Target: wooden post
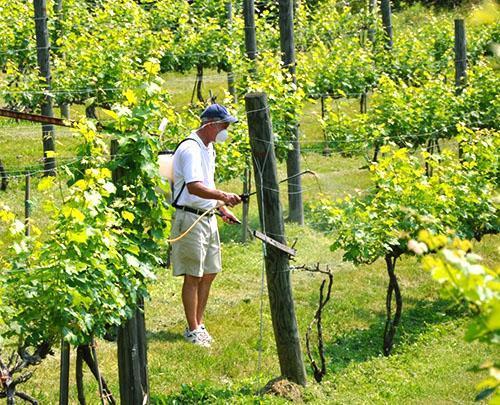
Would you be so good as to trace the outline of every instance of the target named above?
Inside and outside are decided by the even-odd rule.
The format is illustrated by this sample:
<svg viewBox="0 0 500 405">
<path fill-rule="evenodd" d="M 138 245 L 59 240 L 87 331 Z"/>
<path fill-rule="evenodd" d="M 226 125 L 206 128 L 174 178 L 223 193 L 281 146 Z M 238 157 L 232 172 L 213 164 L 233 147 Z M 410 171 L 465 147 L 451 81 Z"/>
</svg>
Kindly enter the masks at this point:
<svg viewBox="0 0 500 405">
<path fill-rule="evenodd" d="M 249 225 L 249 199 L 243 203 L 242 210 L 242 243 L 247 243 L 249 232 L 248 233 Z M 243 186 L 243 194 L 249 194 L 251 189 L 251 175 L 249 166 L 247 165 L 245 168 Z"/>
<path fill-rule="evenodd" d="M 455 64 L 455 84 L 456 88 L 455 92 L 457 96 L 462 92 L 467 82 L 467 55 L 466 42 L 465 25 L 463 19 L 455 19 L 454 24 L 454 42 Z M 462 162 L 463 148 L 461 141 L 458 146 L 458 156 Z"/>
<path fill-rule="evenodd" d="M 244 26 L 245 38 L 245 47 L 248 58 L 253 62 L 250 69 L 250 73 L 253 74 L 256 72 L 255 61 L 257 53 L 256 34 L 255 23 L 255 15 L 254 0 L 243 0 L 243 6 L 244 20 L 245 28 Z"/>
<path fill-rule="evenodd" d="M 4 191 L 7 189 L 8 183 L 8 177 L 4 166 L 2 161 L 0 159 L 0 191 Z"/>
<path fill-rule="evenodd" d="M 360 113 L 367 113 L 367 95 L 366 88 L 361 95 L 360 100 Z"/>
<path fill-rule="evenodd" d="M 375 42 L 375 32 L 374 25 L 375 21 L 376 9 L 377 1 L 375 0 L 369 0 L 369 9 L 370 21 L 370 25 L 368 29 L 368 38 L 372 44 Z"/>
<path fill-rule="evenodd" d="M 147 356 L 146 333 L 144 314 L 144 302 L 142 298 L 138 300 L 137 309 L 133 317 L 124 322 L 119 328 L 117 341 L 118 347 L 118 364 L 121 405 L 150 404 L 147 364 Z M 123 168 L 117 168 L 113 173 L 113 182 L 118 183 L 123 175 Z M 118 153 L 118 144 L 117 140 L 112 140 L 111 145 L 111 155 L 115 157 Z"/>
<path fill-rule="evenodd" d="M 467 67 L 467 57 L 466 44 L 465 25 L 463 19 L 455 19 L 455 44 L 454 48 L 455 54 L 455 77 L 456 93 L 458 94 L 461 92 L 467 81 L 467 75 L 466 71 Z"/>
<path fill-rule="evenodd" d="M 393 45 L 393 31 L 392 22 L 391 7 L 390 0 L 381 0 L 381 5 L 382 19 L 383 25 L 386 35 L 386 43 L 385 45 L 386 49 L 392 49 Z"/>
<path fill-rule="evenodd" d="M 41 77 L 44 82 L 45 87 L 48 91 L 43 100 L 41 106 L 42 115 L 46 116 L 53 117 L 52 97 L 50 96 L 51 82 L 49 42 L 49 38 L 47 26 L 47 19 L 46 0 L 34 0 L 34 8 L 36 35 L 37 57 Z M 47 151 L 55 151 L 55 135 L 54 126 L 50 124 L 42 124 L 42 134 L 44 157 L 44 168 L 46 175 L 55 175 L 55 168 L 56 166 L 54 157 L 47 157 Z"/>
<path fill-rule="evenodd" d="M 61 0 L 55 0 L 53 4 L 54 15 L 56 19 L 55 24 L 55 35 L 52 37 L 55 39 L 62 37 L 62 26 L 61 22 L 63 18 L 63 9 L 62 5 L 63 1 Z M 61 102 L 59 105 L 61 117 L 65 119 L 70 119 L 70 110 L 68 102 Z"/>
<path fill-rule="evenodd" d="M 69 401 L 69 379 L 70 357 L 70 346 L 68 342 L 62 341 L 61 346 L 61 353 L 60 376 L 60 392 L 59 405 L 68 405 Z"/>
<path fill-rule="evenodd" d="M 56 38 L 60 37 L 61 33 L 61 27 L 62 7 L 62 0 L 54 0 L 53 2 L 53 6 L 54 16 L 56 17 L 55 26 L 56 27 L 55 32 L 56 30 L 54 38 L 55 37 Z"/>
<path fill-rule="evenodd" d="M 365 86 L 360 97 L 360 113 L 367 113 L 367 91 Z M 361 44 L 362 48 L 366 48 L 366 38 L 367 36 L 370 40 L 374 39 L 370 37 L 370 30 L 373 31 L 373 27 L 371 26 L 372 22 L 371 20 L 370 26 L 365 27 L 362 32 L 363 34 L 361 37 Z M 372 18 L 375 5 L 375 0 L 369 0 L 369 14 Z M 374 33 L 372 31 L 372 36 Z M 366 37 L 365 35 L 366 32 Z"/>
<path fill-rule="evenodd" d="M 279 0 L 279 12 L 280 42 L 283 66 L 291 73 L 293 82 L 295 82 L 295 53 L 293 16 L 294 10 L 292 0 Z M 288 186 L 289 220 L 302 225 L 304 221 L 302 194 L 301 177 L 297 176 L 288 181 Z M 298 124 L 296 124 L 293 129 L 291 135 L 291 143 L 293 148 L 288 151 L 287 160 L 287 177 L 292 177 L 300 172 L 300 150 Z M 298 116 L 292 118 L 298 121 Z"/>
<path fill-rule="evenodd" d="M 29 237 L 31 233 L 31 223 L 30 219 L 31 215 L 31 176 L 29 172 L 27 172 L 25 176 L 25 231 L 25 235 Z"/>
<path fill-rule="evenodd" d="M 270 115 L 268 110 L 267 97 L 264 93 L 252 93 L 246 95 L 245 100 L 251 148 L 253 156 L 253 162 L 258 205 L 261 226 L 264 233 L 279 242 L 285 244 L 283 216 L 280 203 L 276 160 Z M 301 385 L 306 385 L 306 376 L 295 314 L 288 255 L 284 252 L 271 245 L 265 245 L 265 265 L 272 320 L 280 366 L 282 376 Z"/>
<path fill-rule="evenodd" d="M 327 133 L 325 129 L 323 129 L 323 134 L 324 140 L 325 142 L 324 147 L 322 152 L 323 156 L 331 156 L 331 150 L 329 147 L 327 136 Z M 325 98 L 328 96 L 322 95 L 321 96 L 321 116 L 323 121 L 325 118 L 326 113 L 325 102 Z"/>
<path fill-rule="evenodd" d="M 234 74 L 231 66 L 229 63 L 228 73 L 227 71 L 228 90 L 233 98 L 234 103 L 237 103 L 237 94 L 234 83 Z M 232 1 L 228 1 L 226 4 L 227 18 L 228 30 L 232 38 L 233 31 L 233 10 Z"/>
</svg>

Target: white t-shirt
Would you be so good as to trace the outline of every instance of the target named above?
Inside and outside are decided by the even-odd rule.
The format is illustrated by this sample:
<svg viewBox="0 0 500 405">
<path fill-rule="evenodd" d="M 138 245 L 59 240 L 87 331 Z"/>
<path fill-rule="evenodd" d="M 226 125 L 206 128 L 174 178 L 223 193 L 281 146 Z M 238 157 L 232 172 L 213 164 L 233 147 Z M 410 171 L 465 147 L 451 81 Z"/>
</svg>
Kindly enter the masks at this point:
<svg viewBox="0 0 500 405">
<path fill-rule="evenodd" d="M 195 132 L 192 132 L 189 137 L 197 142 L 189 140 L 182 143 L 174 154 L 173 163 L 174 183 L 173 202 L 178 196 L 177 205 L 187 206 L 200 209 L 210 209 L 216 207 L 217 200 L 206 199 L 190 194 L 186 184 L 199 181 L 207 187 L 211 189 L 215 189 L 214 175 L 215 171 L 215 151 L 211 142 L 207 147 Z M 181 190 L 184 182 L 186 185 L 179 196 Z"/>
</svg>

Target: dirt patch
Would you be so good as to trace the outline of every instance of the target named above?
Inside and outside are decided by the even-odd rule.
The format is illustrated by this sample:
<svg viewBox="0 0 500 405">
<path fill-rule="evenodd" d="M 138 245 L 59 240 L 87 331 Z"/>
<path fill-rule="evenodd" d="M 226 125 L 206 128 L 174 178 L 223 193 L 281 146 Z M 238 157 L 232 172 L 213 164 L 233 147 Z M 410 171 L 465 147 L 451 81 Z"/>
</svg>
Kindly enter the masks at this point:
<svg viewBox="0 0 500 405">
<path fill-rule="evenodd" d="M 264 388 L 260 392 L 261 395 L 269 394 L 281 397 L 294 402 L 302 402 L 302 394 L 301 387 L 297 384 L 289 381 L 282 377 L 278 377 L 268 382 Z"/>
</svg>

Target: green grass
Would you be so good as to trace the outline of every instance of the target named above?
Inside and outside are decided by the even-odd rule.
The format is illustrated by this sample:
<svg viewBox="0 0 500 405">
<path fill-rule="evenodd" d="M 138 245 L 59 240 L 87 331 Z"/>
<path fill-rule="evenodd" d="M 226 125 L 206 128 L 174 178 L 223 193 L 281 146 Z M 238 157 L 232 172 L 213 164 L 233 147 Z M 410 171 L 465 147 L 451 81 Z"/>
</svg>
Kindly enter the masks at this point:
<svg viewBox="0 0 500 405">
<path fill-rule="evenodd" d="M 329 239 L 309 228 L 288 225 L 287 232 L 289 239 L 298 238 L 296 263 L 331 263 L 335 275 L 332 301 L 325 311 L 323 320 L 328 368 L 328 373 L 323 384 L 314 384 L 308 367 L 310 384 L 304 391 L 305 398 L 312 403 L 448 403 L 452 402 L 471 403 L 474 396 L 474 386 L 484 375 L 469 371 L 492 354 L 491 348 L 478 343 L 466 344 L 463 335 L 468 320 L 463 311 L 452 307 L 448 301 L 439 298 L 437 286 L 412 258 L 403 260 L 398 266 L 404 298 L 403 320 L 392 357 L 385 358 L 381 353 L 381 339 L 384 321 L 384 295 L 387 282 L 382 263 L 357 268 L 341 263 L 338 253 L 329 252 Z M 222 402 L 249 401 L 253 399 L 253 392 L 279 373 L 266 294 L 264 294 L 262 362 L 258 368 L 262 261 L 260 244 L 255 241 L 245 246 L 235 242 L 225 242 L 223 248 L 224 271 L 218 278 L 214 287 L 207 312 L 207 324 L 216 340 L 212 348 L 207 350 L 186 344 L 181 337 L 184 325 L 180 294 L 180 280 L 174 278 L 165 270 L 161 271 L 158 282 L 151 288 L 151 299 L 146 308 L 149 349 L 149 372 L 153 397 L 165 399 L 166 404 L 179 395 L 185 400 L 212 394 Z M 292 275 L 298 321 L 302 338 L 316 308 L 320 278 L 308 273 L 296 272 Z M 25 388 L 45 403 L 54 403 L 57 398 L 57 383 L 48 385 L 46 381 L 55 381 L 59 369 L 56 356 L 45 361 Z M 114 393 L 118 393 L 115 345 L 99 341 L 98 353 L 101 367 Z M 477 247 L 496 261 L 495 238 L 488 238 Z M 87 373 L 86 386 L 90 403 L 97 403 L 96 386 Z M 222 226 L 223 238 L 229 241 L 227 228 Z M 74 384 L 72 388 L 72 402 L 77 401 Z M 273 398 L 264 398 L 264 402 L 272 402 Z M 195 386 L 189 389 L 180 384 Z"/>
</svg>

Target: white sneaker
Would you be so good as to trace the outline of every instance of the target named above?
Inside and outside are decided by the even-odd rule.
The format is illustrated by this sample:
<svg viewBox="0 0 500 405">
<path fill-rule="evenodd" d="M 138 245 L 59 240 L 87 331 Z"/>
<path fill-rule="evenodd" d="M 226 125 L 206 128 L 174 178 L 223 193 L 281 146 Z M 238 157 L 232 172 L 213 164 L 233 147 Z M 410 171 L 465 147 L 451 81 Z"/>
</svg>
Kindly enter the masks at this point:
<svg viewBox="0 0 500 405">
<path fill-rule="evenodd" d="M 203 347 L 210 347 L 210 342 L 205 338 L 204 334 L 201 330 L 201 328 L 199 328 L 193 331 L 190 331 L 189 328 L 186 328 L 184 334 L 184 339 L 189 342 Z"/>
<path fill-rule="evenodd" d="M 199 327 L 200 332 L 202 336 L 202 338 L 210 343 L 214 342 L 212 337 L 208 332 L 204 324 L 201 324 Z"/>
</svg>

